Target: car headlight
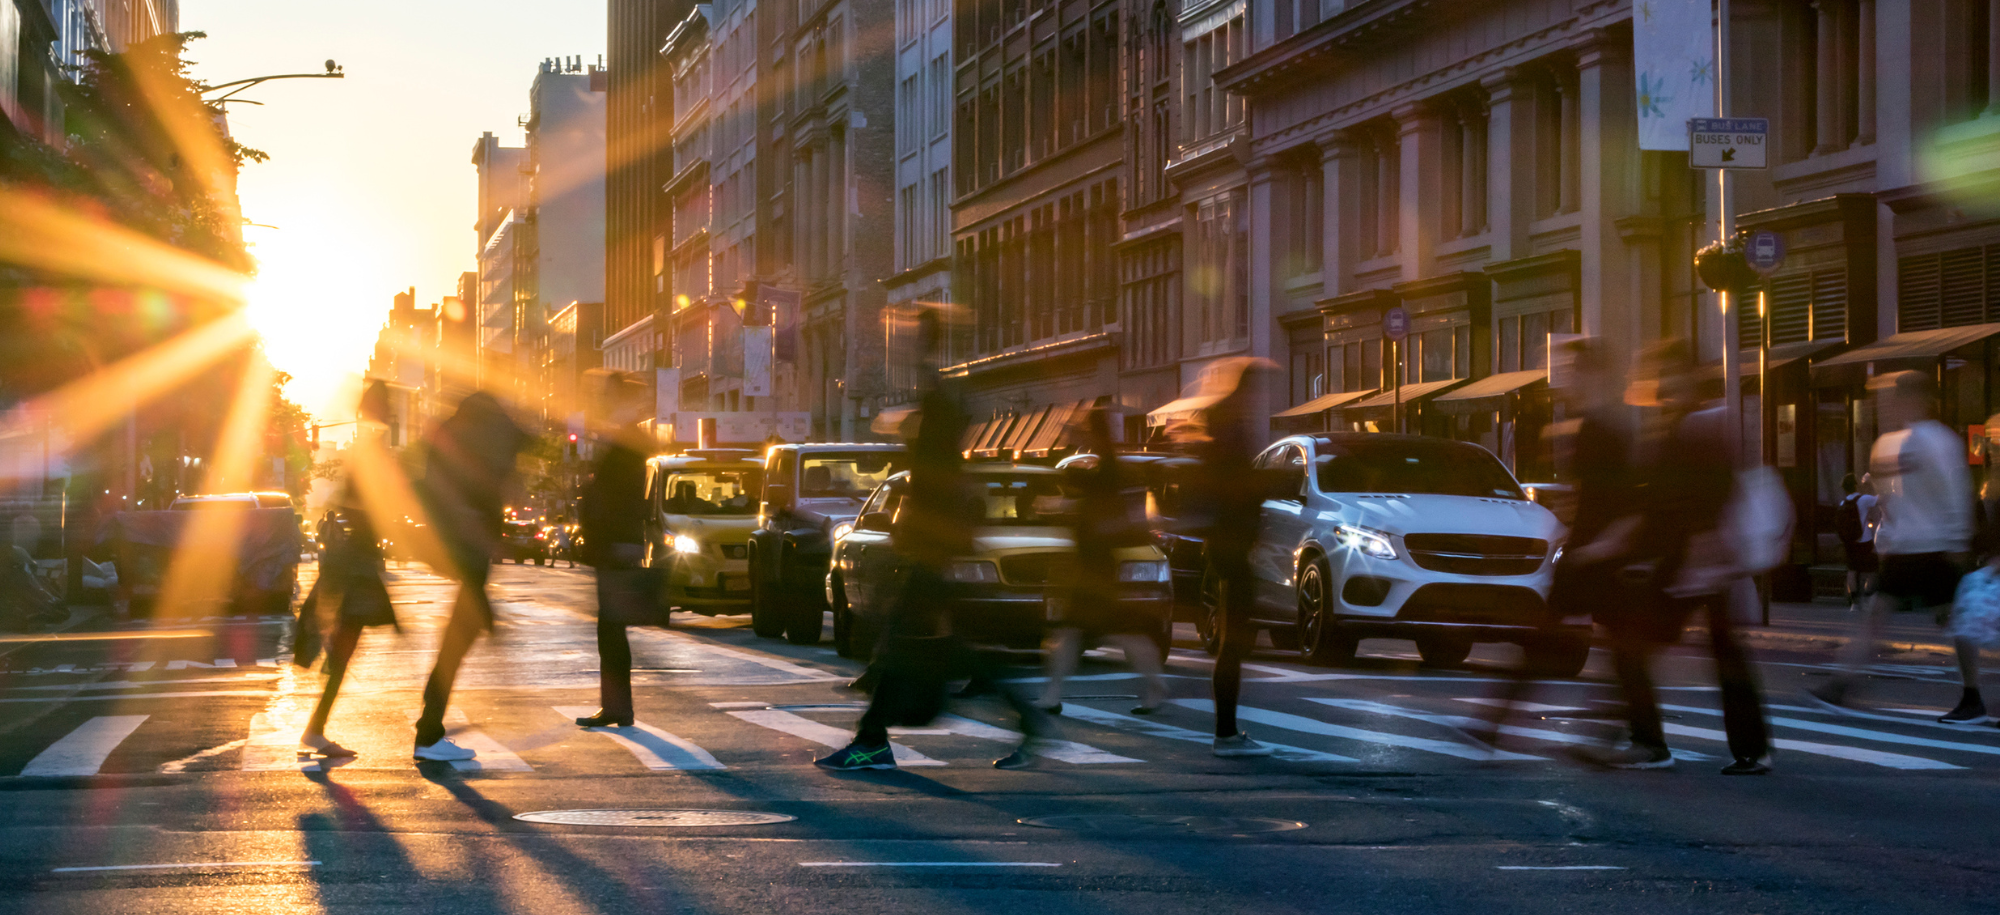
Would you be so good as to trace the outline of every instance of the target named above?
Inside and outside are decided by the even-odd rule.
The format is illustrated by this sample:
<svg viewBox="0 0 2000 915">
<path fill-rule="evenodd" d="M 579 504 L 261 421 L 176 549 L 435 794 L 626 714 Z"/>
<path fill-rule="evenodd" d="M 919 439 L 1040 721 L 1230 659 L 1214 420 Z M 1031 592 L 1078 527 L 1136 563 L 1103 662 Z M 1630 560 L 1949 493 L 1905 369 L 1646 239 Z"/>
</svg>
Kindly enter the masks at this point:
<svg viewBox="0 0 2000 915">
<path fill-rule="evenodd" d="M 1164 560 L 1120 561 L 1118 568 L 1118 582 L 1169 582 L 1169 564 Z"/>
<path fill-rule="evenodd" d="M 997 583 L 999 579 L 996 563 L 985 561 L 954 561 L 947 567 L 945 578 L 950 581 L 965 583 Z"/>
<path fill-rule="evenodd" d="M 850 521 L 835 524 L 831 530 L 830 539 L 837 541 L 844 537 L 854 529 L 854 522 Z"/>
<path fill-rule="evenodd" d="M 680 533 L 673 538 L 672 545 L 675 552 L 685 554 L 697 554 L 703 551 L 701 544 L 695 537 Z"/>
<path fill-rule="evenodd" d="M 1354 550 L 1372 558 L 1392 560 L 1398 557 L 1388 533 L 1353 525 L 1343 525 L 1335 529 L 1335 539 L 1343 547 Z"/>
</svg>

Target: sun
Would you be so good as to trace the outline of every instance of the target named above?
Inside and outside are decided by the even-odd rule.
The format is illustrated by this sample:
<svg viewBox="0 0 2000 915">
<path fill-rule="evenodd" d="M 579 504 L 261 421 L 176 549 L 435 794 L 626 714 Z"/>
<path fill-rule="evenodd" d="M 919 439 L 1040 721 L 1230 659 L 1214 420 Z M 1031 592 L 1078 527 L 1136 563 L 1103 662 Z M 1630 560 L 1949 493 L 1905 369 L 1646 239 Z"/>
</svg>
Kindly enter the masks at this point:
<svg viewBox="0 0 2000 915">
<path fill-rule="evenodd" d="M 355 278 L 335 275 L 325 257 L 293 258 L 282 245 L 261 245 L 258 272 L 246 291 L 246 314 L 273 366 L 294 378 L 286 390 L 289 397 L 323 421 L 340 421 L 352 412 L 351 392 L 358 389 L 356 380 L 364 370 L 383 316 L 379 298 L 356 288 Z"/>
</svg>

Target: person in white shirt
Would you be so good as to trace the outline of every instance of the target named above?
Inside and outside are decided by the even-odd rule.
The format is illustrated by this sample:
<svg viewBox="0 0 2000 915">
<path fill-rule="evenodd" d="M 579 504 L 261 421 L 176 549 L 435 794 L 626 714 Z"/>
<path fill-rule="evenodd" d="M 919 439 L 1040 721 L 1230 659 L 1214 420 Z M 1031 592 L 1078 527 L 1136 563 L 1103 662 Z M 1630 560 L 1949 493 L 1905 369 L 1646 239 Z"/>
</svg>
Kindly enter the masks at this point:
<svg viewBox="0 0 2000 915">
<path fill-rule="evenodd" d="M 1931 610 L 1945 623 L 1959 581 L 1968 566 L 1974 530 L 1974 491 L 1965 448 L 1956 435 L 1933 416 L 1937 394 L 1934 381 L 1924 373 L 1904 370 L 1870 379 L 1869 388 L 1877 393 L 1878 415 L 1888 432 L 1877 438 L 1870 455 L 1870 475 L 1878 492 L 1880 521 L 1874 532 L 1874 546 L 1880 560 L 1876 594 L 1843 653 L 1841 672 L 1831 684 L 1807 692 L 1811 700 L 1835 710 L 1845 710 L 1861 669 L 1873 657 L 1888 615 L 1901 610 Z M 1960 638 L 1955 644 L 1963 686 L 1961 701 L 1939 721 L 1956 724 L 1977 724 L 1989 721 L 1978 687 L 1978 648 Z"/>
<path fill-rule="evenodd" d="M 1837 507 L 1837 531 L 1843 545 L 1847 569 L 1846 580 L 1846 595 L 1851 610 L 1860 610 L 1875 590 L 1875 579 L 1879 562 L 1874 542 L 1876 528 L 1880 521 L 1879 501 L 1876 496 L 1871 477 L 1865 474 L 1857 481 L 1853 474 L 1847 474 L 1842 481 L 1844 497 Z"/>
</svg>

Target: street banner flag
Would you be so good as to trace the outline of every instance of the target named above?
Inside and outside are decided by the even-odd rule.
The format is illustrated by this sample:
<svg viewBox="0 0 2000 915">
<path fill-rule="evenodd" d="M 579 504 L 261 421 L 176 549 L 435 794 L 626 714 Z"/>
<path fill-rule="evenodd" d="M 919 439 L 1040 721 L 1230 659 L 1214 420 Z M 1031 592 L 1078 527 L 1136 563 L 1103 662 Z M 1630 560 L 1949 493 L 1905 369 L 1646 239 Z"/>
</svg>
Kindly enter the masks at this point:
<svg viewBox="0 0 2000 915">
<path fill-rule="evenodd" d="M 1685 151 L 1689 150 L 1688 119 L 1715 116 L 1715 33 L 1710 0 L 1633 0 L 1634 63 L 1640 149 Z"/>
</svg>

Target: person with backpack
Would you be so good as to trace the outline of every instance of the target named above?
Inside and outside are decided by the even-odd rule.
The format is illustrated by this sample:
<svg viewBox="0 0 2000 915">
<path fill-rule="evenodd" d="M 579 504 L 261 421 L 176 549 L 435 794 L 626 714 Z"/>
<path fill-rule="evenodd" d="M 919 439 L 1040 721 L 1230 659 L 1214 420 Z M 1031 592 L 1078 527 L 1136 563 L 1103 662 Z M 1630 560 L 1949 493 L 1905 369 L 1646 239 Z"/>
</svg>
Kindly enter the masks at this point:
<svg viewBox="0 0 2000 915">
<path fill-rule="evenodd" d="M 1876 592 L 1842 653 L 1840 673 L 1827 685 L 1805 691 L 1806 699 L 1835 712 L 1848 712 L 1863 666 L 1870 662 L 1891 612 L 1931 610 L 1940 625 L 1948 623 L 1958 584 L 1969 566 L 1976 527 L 1974 490 L 1963 443 L 1954 432 L 1936 419 L 1937 383 L 1926 373 L 1902 370 L 1870 379 L 1869 389 L 1876 393 L 1880 422 L 1889 431 L 1877 438 L 1870 452 L 1870 474 L 1878 490 L 1880 522 L 1873 541 L 1880 558 Z M 1947 724 L 1980 724 L 1989 720 L 1978 685 L 1979 647 L 1963 636 L 1953 638 L 1963 687 L 1958 705 L 1937 720 Z"/>
<path fill-rule="evenodd" d="M 1876 526 L 1878 522 L 1878 502 L 1871 479 L 1865 475 L 1857 482 L 1855 474 L 1844 475 L 1842 482 L 1844 497 L 1836 508 L 1835 527 L 1844 549 L 1847 569 L 1846 578 L 1846 593 L 1850 610 L 1859 610 L 1865 599 L 1874 592 L 1878 561 L 1874 543 Z"/>
</svg>

